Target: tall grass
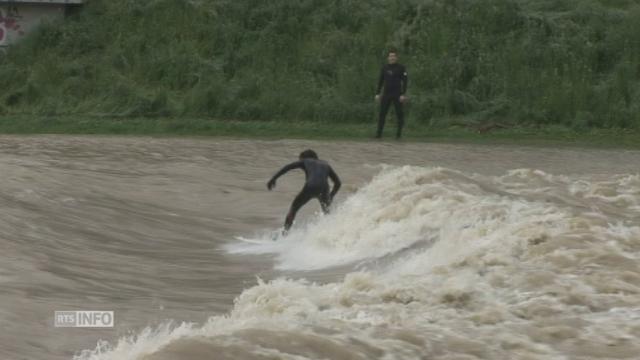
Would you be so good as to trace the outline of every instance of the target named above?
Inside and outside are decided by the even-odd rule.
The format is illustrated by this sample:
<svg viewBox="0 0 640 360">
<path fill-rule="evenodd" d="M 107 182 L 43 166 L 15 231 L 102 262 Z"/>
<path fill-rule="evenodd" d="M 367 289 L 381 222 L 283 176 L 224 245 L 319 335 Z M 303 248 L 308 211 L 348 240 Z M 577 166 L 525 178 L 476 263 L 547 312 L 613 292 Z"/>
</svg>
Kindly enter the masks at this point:
<svg viewBox="0 0 640 360">
<path fill-rule="evenodd" d="M 82 11 L 61 22 L 47 24 L 0 59 L 0 112 L 13 114 L 64 115 L 82 114 L 130 117 L 148 116 L 363 123 L 371 120 L 376 109 L 372 101 L 379 68 L 389 47 L 396 47 L 409 71 L 409 122 L 446 126 L 454 119 L 480 123 L 496 121 L 530 125 L 560 124 L 576 128 L 601 127 L 640 127 L 640 2 L 636 0 L 221 0 L 91 0 Z"/>
</svg>

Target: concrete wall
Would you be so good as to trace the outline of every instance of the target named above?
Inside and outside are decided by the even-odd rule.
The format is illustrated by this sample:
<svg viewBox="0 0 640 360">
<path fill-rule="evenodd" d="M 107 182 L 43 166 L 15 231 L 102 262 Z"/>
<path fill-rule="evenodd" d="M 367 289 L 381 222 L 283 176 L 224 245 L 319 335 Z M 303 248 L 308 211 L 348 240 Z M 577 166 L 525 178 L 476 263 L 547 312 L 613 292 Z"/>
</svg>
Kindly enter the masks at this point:
<svg viewBox="0 0 640 360">
<path fill-rule="evenodd" d="M 52 21 L 64 17 L 66 6 L 66 2 L 62 1 L 58 2 L 53 1 L 49 2 L 31 2 L 9 1 L 0 1 L 0 47 L 5 47 L 18 41 L 34 29 L 41 23 L 47 21 Z"/>
</svg>

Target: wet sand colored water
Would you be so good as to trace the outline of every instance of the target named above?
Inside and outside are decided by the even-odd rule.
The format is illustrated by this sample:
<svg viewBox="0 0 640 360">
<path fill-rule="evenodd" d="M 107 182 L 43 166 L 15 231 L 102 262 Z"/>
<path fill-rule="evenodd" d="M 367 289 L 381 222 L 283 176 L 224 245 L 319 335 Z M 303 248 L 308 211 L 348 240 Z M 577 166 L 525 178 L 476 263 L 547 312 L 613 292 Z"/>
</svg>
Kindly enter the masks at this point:
<svg viewBox="0 0 640 360">
<path fill-rule="evenodd" d="M 219 139 L 53 136 L 0 136 L 1 260 L 0 265 L 0 359 L 413 359 L 635 359 L 640 351 L 640 151 L 372 142 L 267 141 Z M 268 178 L 309 146 L 330 162 L 345 183 L 331 214 L 322 217 L 318 203 L 307 204 L 289 236 L 272 242 L 270 235 L 282 225 L 288 205 L 303 183 L 303 172 L 293 172 L 280 179 L 274 192 L 265 190 Z M 55 328 L 55 310 L 114 310 L 116 327 L 107 329 Z"/>
</svg>

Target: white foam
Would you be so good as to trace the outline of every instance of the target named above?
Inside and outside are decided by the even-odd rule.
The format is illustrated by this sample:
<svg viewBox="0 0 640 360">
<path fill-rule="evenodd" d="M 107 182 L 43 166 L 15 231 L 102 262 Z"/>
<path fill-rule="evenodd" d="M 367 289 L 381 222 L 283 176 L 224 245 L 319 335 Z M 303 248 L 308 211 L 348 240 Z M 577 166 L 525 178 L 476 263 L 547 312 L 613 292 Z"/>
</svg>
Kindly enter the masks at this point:
<svg viewBox="0 0 640 360">
<path fill-rule="evenodd" d="M 215 316 L 202 326 L 185 325 L 145 331 L 135 338 L 124 338 L 110 350 L 99 349 L 79 355 L 77 359 L 142 359 L 142 355 L 162 351 L 179 338 L 193 341 L 202 336 L 221 348 L 239 344 L 249 354 L 260 354 L 284 358 L 300 358 L 292 344 L 288 349 L 275 338 L 278 333 L 307 342 L 310 335 L 345 349 L 373 354 L 366 358 L 405 359 L 422 358 L 445 359 L 506 358 L 555 359 L 623 357 L 640 353 L 640 318 L 636 308 L 640 300 L 640 267 L 640 224 L 626 214 L 640 201 L 640 195 L 635 189 L 637 176 L 620 176 L 604 181 L 556 176 L 523 168 L 495 178 L 467 174 L 440 168 L 401 167 L 385 169 L 327 216 L 321 216 L 293 230 L 287 238 L 274 242 L 264 237 L 256 243 L 242 243 L 233 249 L 241 253 L 274 253 L 279 269 L 317 269 L 382 257 L 409 249 L 380 267 L 348 273 L 342 282 L 315 284 L 302 280 L 278 279 L 246 289 L 236 300 L 232 311 L 226 317 Z M 264 330 L 257 343 L 246 330 Z M 429 246 L 411 247 L 425 241 Z"/>
</svg>

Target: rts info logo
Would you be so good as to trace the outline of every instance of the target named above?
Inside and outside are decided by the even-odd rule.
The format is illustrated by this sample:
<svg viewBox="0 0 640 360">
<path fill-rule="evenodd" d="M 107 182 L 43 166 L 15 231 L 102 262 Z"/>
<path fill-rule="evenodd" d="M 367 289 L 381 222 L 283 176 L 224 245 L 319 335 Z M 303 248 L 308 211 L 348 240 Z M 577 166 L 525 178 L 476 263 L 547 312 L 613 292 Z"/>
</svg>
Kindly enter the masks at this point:
<svg viewBox="0 0 640 360">
<path fill-rule="evenodd" d="M 55 311 L 54 323 L 55 327 L 68 327 L 91 328 L 110 328 L 114 327 L 114 311 Z"/>
</svg>

